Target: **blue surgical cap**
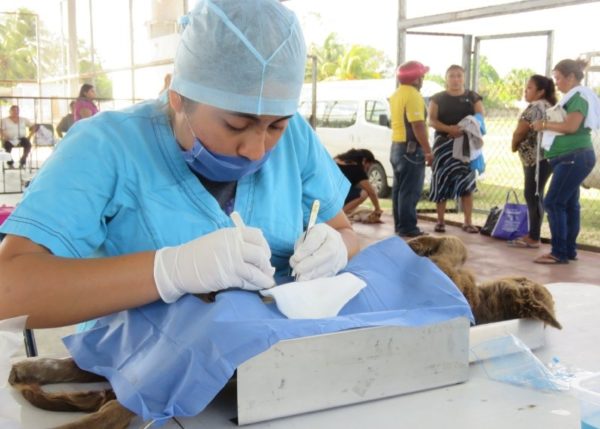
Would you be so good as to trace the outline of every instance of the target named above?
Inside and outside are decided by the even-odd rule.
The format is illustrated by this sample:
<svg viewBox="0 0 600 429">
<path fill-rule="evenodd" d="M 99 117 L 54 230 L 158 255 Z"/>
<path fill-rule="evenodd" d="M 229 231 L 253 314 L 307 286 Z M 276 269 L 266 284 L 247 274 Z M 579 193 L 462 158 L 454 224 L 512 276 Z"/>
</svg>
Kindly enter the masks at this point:
<svg viewBox="0 0 600 429">
<path fill-rule="evenodd" d="M 176 54 L 171 89 L 192 100 L 227 110 L 251 114 L 285 116 L 293 114 L 297 109 L 305 72 L 306 49 L 299 23 L 294 13 L 276 0 L 201 0 L 182 22 L 185 26 Z"/>
</svg>

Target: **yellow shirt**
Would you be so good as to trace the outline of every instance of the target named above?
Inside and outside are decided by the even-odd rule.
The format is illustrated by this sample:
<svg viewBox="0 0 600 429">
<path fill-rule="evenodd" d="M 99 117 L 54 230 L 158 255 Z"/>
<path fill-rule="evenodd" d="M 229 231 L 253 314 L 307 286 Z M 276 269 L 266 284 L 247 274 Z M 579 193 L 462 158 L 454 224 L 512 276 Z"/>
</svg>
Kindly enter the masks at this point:
<svg viewBox="0 0 600 429">
<path fill-rule="evenodd" d="M 426 109 L 424 100 L 419 91 L 414 86 L 401 84 L 398 88 L 392 95 L 389 100 L 390 106 L 392 133 L 392 141 L 397 142 L 416 141 L 411 125 L 412 122 L 425 121 L 426 115 Z"/>
</svg>

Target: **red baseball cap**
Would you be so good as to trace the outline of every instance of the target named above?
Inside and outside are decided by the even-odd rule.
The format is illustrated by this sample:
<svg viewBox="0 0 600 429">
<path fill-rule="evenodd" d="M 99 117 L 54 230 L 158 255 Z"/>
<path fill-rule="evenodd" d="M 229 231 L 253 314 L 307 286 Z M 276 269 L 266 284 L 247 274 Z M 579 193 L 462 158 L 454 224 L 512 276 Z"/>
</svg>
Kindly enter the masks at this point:
<svg viewBox="0 0 600 429">
<path fill-rule="evenodd" d="M 429 67 L 428 67 L 417 61 L 409 61 L 400 65 L 397 70 L 397 77 L 401 84 L 408 84 L 425 75 L 429 71 Z"/>
</svg>

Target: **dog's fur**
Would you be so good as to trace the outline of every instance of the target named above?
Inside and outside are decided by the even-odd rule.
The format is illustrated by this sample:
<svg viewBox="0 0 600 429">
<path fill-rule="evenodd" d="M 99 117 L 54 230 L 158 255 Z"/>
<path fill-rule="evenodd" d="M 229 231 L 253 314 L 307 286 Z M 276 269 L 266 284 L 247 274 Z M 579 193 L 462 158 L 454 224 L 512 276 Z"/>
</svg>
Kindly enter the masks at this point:
<svg viewBox="0 0 600 429">
<path fill-rule="evenodd" d="M 561 326 L 554 314 L 554 303 L 551 295 L 544 286 L 522 277 L 508 277 L 477 285 L 473 274 L 463 267 L 467 259 L 467 249 L 460 239 L 450 236 L 441 237 L 421 236 L 408 241 L 409 246 L 419 255 L 428 257 L 454 282 L 464 295 L 471 307 L 477 324 L 487 323 L 518 318 L 534 318 L 561 330 Z M 62 426 L 58 429 L 117 429 L 126 428 L 135 415 L 119 403 L 111 389 L 88 392 L 66 393 L 49 393 L 42 389 L 41 385 L 54 383 L 107 381 L 101 377 L 79 369 L 72 359 L 38 359 L 18 362 L 13 367 L 9 377 L 10 384 L 17 388 L 30 403 L 39 408 L 58 411 L 79 411 L 92 412 L 87 416 L 73 423 Z M 214 301 L 214 295 L 199 297 L 206 302 Z"/>
<path fill-rule="evenodd" d="M 361 208 L 354 211 L 347 216 L 351 222 L 357 222 L 367 224 L 372 224 L 383 223 L 381 220 L 381 213 L 365 208 Z"/>
<path fill-rule="evenodd" d="M 464 244 L 459 238 L 452 236 L 435 237 L 431 236 L 420 236 L 408 241 L 408 245 L 419 255 L 428 257 L 454 282 L 464 295 L 470 305 L 477 324 L 481 324 L 520 318 L 532 318 L 559 329 L 563 328 L 555 317 L 553 298 L 549 291 L 542 285 L 524 277 L 510 277 L 502 278 L 477 285 L 473 274 L 463 266 L 467 259 L 467 250 Z"/>
</svg>

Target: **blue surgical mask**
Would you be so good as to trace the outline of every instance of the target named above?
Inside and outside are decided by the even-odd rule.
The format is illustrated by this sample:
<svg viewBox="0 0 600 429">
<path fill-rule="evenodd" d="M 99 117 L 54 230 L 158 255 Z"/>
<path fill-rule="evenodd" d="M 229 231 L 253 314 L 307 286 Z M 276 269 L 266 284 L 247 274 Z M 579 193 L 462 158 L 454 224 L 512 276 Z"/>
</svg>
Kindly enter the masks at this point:
<svg viewBox="0 0 600 429">
<path fill-rule="evenodd" d="M 183 152 L 184 159 L 192 170 L 210 180 L 218 182 L 227 182 L 236 181 L 247 175 L 252 174 L 260 169 L 270 156 L 271 150 L 267 151 L 261 159 L 254 161 L 244 157 L 223 155 L 212 152 L 206 148 L 200 140 L 189 127 L 194 137 L 194 143 L 191 149 Z"/>
</svg>

